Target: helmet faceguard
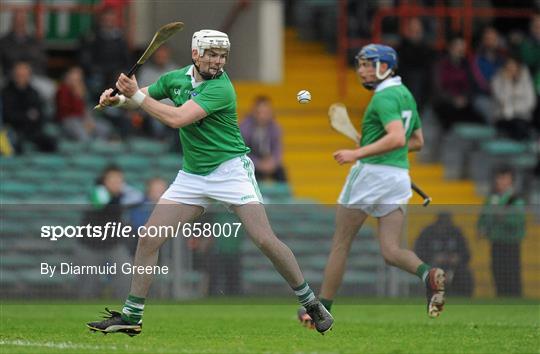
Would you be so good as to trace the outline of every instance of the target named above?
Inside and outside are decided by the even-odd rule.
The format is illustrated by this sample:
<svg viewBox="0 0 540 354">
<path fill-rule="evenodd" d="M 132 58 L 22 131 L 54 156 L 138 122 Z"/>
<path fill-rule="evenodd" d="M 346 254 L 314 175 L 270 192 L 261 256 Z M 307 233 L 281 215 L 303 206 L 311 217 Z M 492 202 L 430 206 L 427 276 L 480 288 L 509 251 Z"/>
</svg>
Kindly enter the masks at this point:
<svg viewBox="0 0 540 354">
<path fill-rule="evenodd" d="M 363 82 L 362 84 L 366 89 L 373 90 L 377 87 L 379 83 L 392 75 L 397 69 L 398 60 L 396 51 L 392 48 L 388 46 L 379 44 L 370 44 L 363 47 L 355 57 L 355 62 L 357 66 L 361 59 L 373 62 L 375 66 L 375 74 L 378 81 L 368 82 Z M 380 62 L 387 64 L 388 68 L 384 73 L 380 73 Z"/>
<path fill-rule="evenodd" d="M 227 34 L 219 31 L 213 30 L 202 30 L 195 32 L 192 38 L 192 50 L 197 50 L 199 57 L 204 57 L 205 50 L 212 49 L 226 49 L 228 54 L 230 51 L 230 42 Z M 223 73 L 223 69 L 216 73 L 217 74 L 212 74 L 208 72 L 202 72 L 193 59 L 193 63 L 197 71 L 201 76 L 204 80 L 208 80 L 217 78 Z"/>
</svg>

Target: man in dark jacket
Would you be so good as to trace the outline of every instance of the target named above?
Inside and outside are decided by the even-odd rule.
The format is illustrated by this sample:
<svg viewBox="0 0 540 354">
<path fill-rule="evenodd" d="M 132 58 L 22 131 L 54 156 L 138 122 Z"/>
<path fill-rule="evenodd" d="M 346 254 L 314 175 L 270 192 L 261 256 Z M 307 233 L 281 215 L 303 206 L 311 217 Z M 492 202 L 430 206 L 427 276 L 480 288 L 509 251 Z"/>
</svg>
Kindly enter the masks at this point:
<svg viewBox="0 0 540 354">
<path fill-rule="evenodd" d="M 434 223 L 426 227 L 415 242 L 414 249 L 417 255 L 426 262 L 435 267 L 439 267 L 445 270 L 448 278 L 449 288 L 449 293 L 462 296 L 471 296 L 473 292 L 473 278 L 468 264 L 470 259 L 470 254 L 466 239 L 464 238 L 462 230 L 454 223 L 450 214 L 446 212 L 441 212 Z"/>
<path fill-rule="evenodd" d="M 56 150 L 57 144 L 53 137 L 47 135 L 43 130 L 46 119 L 43 112 L 43 105 L 40 97 L 38 93 L 30 84 L 32 74 L 32 70 L 29 64 L 25 62 L 18 62 L 13 67 L 11 80 L 7 84 L 2 90 L 2 105 L 4 121 L 6 125 L 16 136 L 14 143 L 17 152 L 21 153 L 23 149 L 23 142 L 27 141 L 35 144 L 40 151 L 45 152 L 52 152 Z"/>
</svg>

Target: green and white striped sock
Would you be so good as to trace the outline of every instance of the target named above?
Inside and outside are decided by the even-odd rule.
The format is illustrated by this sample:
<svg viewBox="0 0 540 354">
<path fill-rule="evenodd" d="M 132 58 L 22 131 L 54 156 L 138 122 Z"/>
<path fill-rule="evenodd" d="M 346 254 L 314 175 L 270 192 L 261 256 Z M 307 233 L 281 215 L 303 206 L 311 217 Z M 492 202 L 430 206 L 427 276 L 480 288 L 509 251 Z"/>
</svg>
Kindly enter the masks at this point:
<svg viewBox="0 0 540 354">
<path fill-rule="evenodd" d="M 307 282 L 304 281 L 301 285 L 293 289 L 301 305 L 305 305 L 315 299 L 315 296 L 313 292 L 310 288 Z"/>
<path fill-rule="evenodd" d="M 144 310 L 144 306 L 145 298 L 142 298 L 131 295 L 129 295 L 125 302 L 124 306 L 122 310 L 122 318 L 123 320 L 132 324 L 142 324 L 142 318 Z"/>
</svg>

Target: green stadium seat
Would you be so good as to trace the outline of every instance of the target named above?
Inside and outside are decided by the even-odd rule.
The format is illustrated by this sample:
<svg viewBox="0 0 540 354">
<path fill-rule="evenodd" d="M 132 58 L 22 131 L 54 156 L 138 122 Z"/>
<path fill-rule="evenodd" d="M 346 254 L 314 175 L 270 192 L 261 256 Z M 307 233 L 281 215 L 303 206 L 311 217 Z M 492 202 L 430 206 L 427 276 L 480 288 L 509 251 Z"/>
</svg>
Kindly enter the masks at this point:
<svg viewBox="0 0 540 354">
<path fill-rule="evenodd" d="M 472 140 L 484 140 L 491 139 L 495 138 L 496 134 L 496 130 L 492 126 L 488 126 L 480 124 L 468 123 L 459 123 L 454 126 L 453 131 L 454 134 L 463 139 Z"/>
<path fill-rule="evenodd" d="M 67 167 L 67 161 L 65 157 L 60 155 L 44 154 L 33 154 L 31 157 L 31 163 L 33 168 L 42 169 L 47 169 L 59 171 Z"/>
<path fill-rule="evenodd" d="M 160 156 L 157 160 L 157 166 L 158 166 L 160 170 L 170 171 L 173 170 L 177 171 L 181 169 L 182 165 L 182 156 L 179 154 L 165 154 L 167 155 Z"/>
<path fill-rule="evenodd" d="M 11 284 L 15 284 L 19 282 L 20 277 L 18 273 L 18 271 L 14 270 L 7 269 L 1 268 L 3 269 L 0 269 L 1 276 L 0 277 L 0 284 L 5 285 Z"/>
<path fill-rule="evenodd" d="M 139 171 L 146 170 L 150 168 L 153 162 L 152 158 L 141 155 L 124 154 L 116 157 L 115 163 L 125 171 Z"/>
<path fill-rule="evenodd" d="M 526 153 L 529 147 L 527 143 L 523 143 L 504 139 L 505 140 L 498 140 L 486 142 L 482 144 L 482 150 L 486 153 L 490 155 L 498 155 L 496 156 L 505 155 L 516 155 Z"/>
<path fill-rule="evenodd" d="M 59 144 L 58 145 L 59 152 L 64 155 L 77 155 L 82 153 L 86 151 L 87 149 L 87 145 L 88 144 L 79 142 L 66 140 L 60 140 Z"/>
<path fill-rule="evenodd" d="M 262 194 L 264 198 L 279 199 L 288 199 L 292 197 L 292 192 L 291 194 L 290 186 L 286 183 L 259 183 L 259 187 Z"/>
<path fill-rule="evenodd" d="M 106 165 L 110 164 L 110 160 L 104 157 L 98 155 L 90 154 L 82 154 L 80 155 L 75 155 L 70 158 L 70 164 L 74 167 L 78 169 L 82 169 L 95 172 L 97 177 L 100 172 L 104 169 Z"/>
<path fill-rule="evenodd" d="M 131 152 L 135 154 L 141 154 L 150 156 L 161 155 L 165 154 L 169 148 L 168 145 L 158 141 L 146 139 L 131 139 L 128 144 Z"/>
<path fill-rule="evenodd" d="M 127 150 L 127 145 L 123 143 L 119 142 L 113 142 L 113 143 L 96 140 L 90 143 L 88 147 L 88 152 L 95 154 L 107 156 L 113 156 L 119 154 L 125 153 Z"/>
</svg>

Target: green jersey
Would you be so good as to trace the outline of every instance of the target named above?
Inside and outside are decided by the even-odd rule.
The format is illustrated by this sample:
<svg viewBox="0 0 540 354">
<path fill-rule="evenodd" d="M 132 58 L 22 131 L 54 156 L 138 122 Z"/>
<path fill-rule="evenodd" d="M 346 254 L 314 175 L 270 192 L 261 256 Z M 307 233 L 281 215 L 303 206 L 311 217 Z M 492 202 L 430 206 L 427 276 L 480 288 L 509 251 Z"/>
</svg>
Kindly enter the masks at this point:
<svg viewBox="0 0 540 354">
<path fill-rule="evenodd" d="M 377 88 L 364 114 L 362 125 L 362 130 L 361 147 L 374 143 L 383 137 L 386 133 L 385 126 L 395 120 L 402 120 L 405 130 L 406 140 L 407 144 L 412 133 L 421 127 L 421 122 L 417 110 L 416 103 L 411 93 L 401 82 L 401 77 L 393 77 L 382 82 Z M 390 151 L 386 153 L 361 159 L 362 162 L 372 164 L 389 165 L 407 169 L 409 168 L 408 155 L 408 147 L 406 143 L 404 147 Z"/>
<path fill-rule="evenodd" d="M 183 168 L 184 172 L 200 175 L 208 175 L 223 162 L 238 156 L 244 155 L 250 151 L 246 146 L 240 132 L 238 125 L 238 118 L 236 110 L 236 93 L 228 75 L 224 73 L 218 78 L 201 82 L 195 82 L 193 73 L 194 67 L 191 65 L 165 74 L 159 78 L 157 82 L 148 87 L 148 91 L 151 97 L 157 100 L 168 98 L 178 107 L 191 99 L 204 109 L 207 114 L 205 118 L 179 129 L 179 133 L 183 150 Z"/>
</svg>

